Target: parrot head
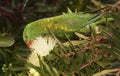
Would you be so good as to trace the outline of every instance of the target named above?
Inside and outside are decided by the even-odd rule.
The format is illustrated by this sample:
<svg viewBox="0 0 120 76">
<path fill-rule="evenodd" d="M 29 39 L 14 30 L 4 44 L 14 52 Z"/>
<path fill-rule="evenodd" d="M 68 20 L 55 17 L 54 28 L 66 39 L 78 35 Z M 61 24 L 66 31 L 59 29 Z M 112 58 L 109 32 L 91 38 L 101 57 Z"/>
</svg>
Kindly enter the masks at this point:
<svg viewBox="0 0 120 76">
<path fill-rule="evenodd" d="M 36 51 L 36 53 L 37 53 L 41 56 L 46 56 L 48 53 L 49 55 L 49 53 L 55 46 L 57 44 L 56 39 L 52 38 L 54 37 L 47 36 L 43 36 L 48 33 L 46 31 L 42 31 L 41 28 L 42 28 L 41 25 L 34 25 L 34 28 L 32 24 L 28 24 L 25 28 L 23 34 L 23 38 L 25 42 L 29 49 L 30 48 L 32 50 Z"/>
</svg>

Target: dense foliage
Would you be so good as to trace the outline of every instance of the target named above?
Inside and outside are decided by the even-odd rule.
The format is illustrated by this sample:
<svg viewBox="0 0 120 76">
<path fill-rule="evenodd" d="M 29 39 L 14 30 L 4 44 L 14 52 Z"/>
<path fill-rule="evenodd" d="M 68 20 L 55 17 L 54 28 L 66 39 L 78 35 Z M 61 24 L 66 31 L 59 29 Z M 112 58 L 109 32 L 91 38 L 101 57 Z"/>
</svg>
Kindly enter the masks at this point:
<svg viewBox="0 0 120 76">
<path fill-rule="evenodd" d="M 49 70 L 45 68 L 37 67 L 34 65 L 30 63 L 28 65 L 24 65 L 27 63 L 26 61 L 30 54 L 29 50 L 24 43 L 22 35 L 24 27 L 29 23 L 38 19 L 48 17 L 55 16 L 63 13 L 64 12 L 68 12 L 68 8 L 75 12 L 75 11 L 79 12 L 96 13 L 100 13 L 102 12 L 106 14 L 104 17 L 106 17 L 106 21 L 98 24 L 100 29 L 100 33 L 96 32 L 94 28 L 90 27 L 90 32 L 86 34 L 82 32 L 82 34 L 77 32 L 75 41 L 70 40 L 66 40 L 67 43 L 63 43 L 64 48 L 65 50 L 61 52 L 56 52 L 56 50 L 60 50 L 59 51 L 63 50 L 63 47 L 58 47 L 53 50 L 50 55 L 46 56 L 44 60 L 48 63 L 48 65 L 44 64 L 40 58 L 40 63 L 43 64 L 42 67 L 46 67 L 50 66 L 49 68 L 50 70 L 52 66 L 53 67 L 57 68 L 59 74 L 63 76 L 91 76 L 96 73 L 99 72 L 101 73 L 95 76 L 100 76 L 108 74 L 110 72 L 115 75 L 115 74 L 119 76 L 120 68 L 120 40 L 119 42 L 120 36 L 119 37 L 120 31 L 120 25 L 119 18 L 120 20 L 119 8 L 120 2 L 117 0 L 56 0 L 58 1 L 52 0 L 1 0 L 0 3 L 0 68 L 1 68 L 0 72 L 0 76 L 27 76 L 29 75 L 28 68 L 25 66 L 30 66 L 35 69 L 40 73 L 46 76 L 46 71 L 48 74 L 48 76 L 50 76 L 52 72 L 57 72 L 54 69 L 50 71 Z M 113 21 L 107 21 L 107 17 L 109 17 L 113 18 Z M 111 69 L 118 69 L 114 71 L 116 72 L 108 71 Z M 108 70 L 104 73 L 100 72 L 106 70 L 107 68 Z M 67 45 L 65 44 L 70 45 L 69 47 L 65 46 Z M 56 56 L 56 54 L 58 54 L 61 56 Z M 66 38 L 68 37 L 65 34 Z M 66 65 L 61 65 L 61 64 L 65 64 Z M 58 62 L 59 64 L 55 63 Z M 69 50 L 70 52 L 67 51 Z"/>
</svg>

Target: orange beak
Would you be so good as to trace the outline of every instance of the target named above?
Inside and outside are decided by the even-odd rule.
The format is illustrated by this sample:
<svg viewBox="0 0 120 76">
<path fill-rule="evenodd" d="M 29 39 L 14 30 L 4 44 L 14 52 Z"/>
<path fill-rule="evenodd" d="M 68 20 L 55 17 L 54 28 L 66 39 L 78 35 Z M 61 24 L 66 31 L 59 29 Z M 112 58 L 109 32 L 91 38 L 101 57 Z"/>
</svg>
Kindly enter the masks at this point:
<svg viewBox="0 0 120 76">
<path fill-rule="evenodd" d="M 28 47 L 29 49 L 30 47 L 33 42 L 33 40 L 31 40 L 26 43 L 26 44 Z"/>
</svg>

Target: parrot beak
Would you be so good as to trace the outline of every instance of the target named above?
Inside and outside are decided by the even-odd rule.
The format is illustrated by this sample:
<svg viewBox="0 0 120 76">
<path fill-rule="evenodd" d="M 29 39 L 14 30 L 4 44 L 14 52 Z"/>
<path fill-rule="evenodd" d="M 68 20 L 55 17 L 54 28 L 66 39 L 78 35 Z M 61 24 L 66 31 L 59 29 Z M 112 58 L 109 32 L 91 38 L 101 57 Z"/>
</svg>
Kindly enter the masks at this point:
<svg viewBox="0 0 120 76">
<path fill-rule="evenodd" d="M 26 42 L 26 44 L 28 47 L 29 48 L 30 48 L 32 43 L 33 43 L 33 40 L 29 40 L 31 41 Z"/>
</svg>

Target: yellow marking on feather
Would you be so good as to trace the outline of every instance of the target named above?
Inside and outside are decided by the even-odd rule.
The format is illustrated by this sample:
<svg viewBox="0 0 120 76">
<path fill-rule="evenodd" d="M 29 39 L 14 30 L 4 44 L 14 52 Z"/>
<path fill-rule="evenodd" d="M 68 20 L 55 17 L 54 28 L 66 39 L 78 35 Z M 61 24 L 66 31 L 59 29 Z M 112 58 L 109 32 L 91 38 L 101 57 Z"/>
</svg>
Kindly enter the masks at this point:
<svg viewBox="0 0 120 76">
<path fill-rule="evenodd" d="M 55 30 L 59 29 L 58 28 L 58 26 L 56 25 L 54 25 Z"/>
<path fill-rule="evenodd" d="M 73 30 L 71 29 L 70 29 L 64 25 L 60 25 L 62 26 L 55 26 L 55 29 L 60 29 L 65 31 L 69 31 L 68 32 Z"/>
<path fill-rule="evenodd" d="M 50 23 L 46 26 L 49 28 L 53 27 L 52 26 L 52 23 Z"/>
<path fill-rule="evenodd" d="M 67 27 L 64 27 L 65 32 L 66 31 L 69 31 Z"/>
<path fill-rule="evenodd" d="M 64 27 L 62 26 L 61 25 L 61 29 L 64 30 Z"/>
<path fill-rule="evenodd" d="M 68 29 L 69 32 L 73 30 L 72 29 Z"/>
</svg>

